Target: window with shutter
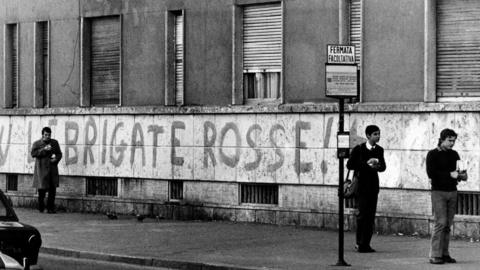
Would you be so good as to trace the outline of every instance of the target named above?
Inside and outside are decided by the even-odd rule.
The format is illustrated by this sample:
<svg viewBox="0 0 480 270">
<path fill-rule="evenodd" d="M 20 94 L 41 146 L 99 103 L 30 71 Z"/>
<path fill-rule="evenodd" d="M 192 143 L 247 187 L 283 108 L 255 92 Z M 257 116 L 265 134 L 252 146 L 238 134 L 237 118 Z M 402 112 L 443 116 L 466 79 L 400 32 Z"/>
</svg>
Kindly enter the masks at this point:
<svg viewBox="0 0 480 270">
<path fill-rule="evenodd" d="M 43 71 L 43 77 L 42 75 L 43 83 L 43 106 L 47 105 L 48 103 L 49 80 L 49 31 L 48 22 L 42 22 L 41 25 L 41 31 L 42 39 L 41 37 L 42 47 Z"/>
<path fill-rule="evenodd" d="M 165 62 L 165 105 L 178 105 L 180 106 L 185 104 L 185 61 L 184 57 L 185 53 L 185 39 L 184 35 L 185 29 L 185 10 L 169 10 L 166 12 L 165 33 L 165 55 L 166 59 Z"/>
<path fill-rule="evenodd" d="M 49 105 L 49 26 L 48 22 L 44 21 L 36 23 L 35 34 L 35 73 L 34 106 L 38 108 L 44 107 Z"/>
<path fill-rule="evenodd" d="M 361 4 L 362 0 L 351 0 L 350 5 L 350 15 L 349 19 L 350 29 L 350 44 L 355 46 L 355 58 L 356 63 L 360 66 L 361 57 L 361 39 L 362 35 L 361 14 Z"/>
<path fill-rule="evenodd" d="M 271 4 L 251 5 L 244 6 L 243 11 L 243 82 L 244 94 L 247 99 L 278 99 L 281 95 L 281 85 L 283 29 L 282 24 L 283 24 L 281 3 L 275 3 Z"/>
<path fill-rule="evenodd" d="M 355 47 L 355 61 L 359 70 L 362 68 L 361 62 L 362 40 L 362 0 L 350 0 L 349 11 L 349 43 Z M 359 101 L 359 97 L 355 97 L 348 100 L 350 102 L 354 103 Z M 360 89 L 361 87 L 361 80 L 360 82 Z"/>
<path fill-rule="evenodd" d="M 12 90 L 11 88 L 12 94 L 12 106 L 13 108 L 18 107 L 18 53 L 18 39 L 17 24 L 13 24 L 15 25 L 12 25 L 12 54 L 11 52 L 12 58 Z"/>
<path fill-rule="evenodd" d="M 437 67 L 436 81 L 437 89 L 437 97 L 439 101 L 457 100 L 460 96 L 466 99 L 480 99 L 480 2 L 475 0 L 437 0 L 436 6 L 437 16 Z"/>
<path fill-rule="evenodd" d="M 175 45 L 175 79 L 175 95 L 176 105 L 184 105 L 184 60 L 183 62 L 184 56 L 184 16 L 181 11 L 175 13 L 174 17 L 175 25 L 174 35 Z"/>
<path fill-rule="evenodd" d="M 120 105 L 120 74 L 121 38 L 120 16 L 109 16 L 111 17 L 92 18 L 91 23 L 90 60 L 91 76 L 90 80 L 91 84 L 91 105 Z"/>
<path fill-rule="evenodd" d="M 18 41 L 18 24 L 6 24 L 5 27 L 5 46 L 4 50 L 5 50 L 4 60 L 5 62 L 4 66 L 5 68 L 4 72 L 5 76 L 4 81 L 4 107 L 9 108 L 13 108 L 18 107 Z"/>
</svg>

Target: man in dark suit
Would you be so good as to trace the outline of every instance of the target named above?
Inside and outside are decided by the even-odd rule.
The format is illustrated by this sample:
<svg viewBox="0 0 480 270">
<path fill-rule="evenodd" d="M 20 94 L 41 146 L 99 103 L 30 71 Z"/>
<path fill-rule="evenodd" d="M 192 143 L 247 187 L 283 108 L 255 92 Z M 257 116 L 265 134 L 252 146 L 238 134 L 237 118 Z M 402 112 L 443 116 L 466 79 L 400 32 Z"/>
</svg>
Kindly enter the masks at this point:
<svg viewBox="0 0 480 270">
<path fill-rule="evenodd" d="M 384 157 L 384 149 L 377 144 L 380 139 L 380 130 L 378 126 L 374 125 L 368 125 L 365 130 L 367 142 L 358 145 L 352 150 L 351 155 L 347 163 L 347 168 L 355 171 L 358 177 L 358 189 L 355 195 L 356 203 L 358 208 L 357 217 L 356 246 L 357 251 L 363 253 L 376 251 L 369 245 L 373 234 L 376 211 L 379 189 L 379 181 L 378 172 L 382 172 L 386 170 L 386 165 Z"/>
</svg>

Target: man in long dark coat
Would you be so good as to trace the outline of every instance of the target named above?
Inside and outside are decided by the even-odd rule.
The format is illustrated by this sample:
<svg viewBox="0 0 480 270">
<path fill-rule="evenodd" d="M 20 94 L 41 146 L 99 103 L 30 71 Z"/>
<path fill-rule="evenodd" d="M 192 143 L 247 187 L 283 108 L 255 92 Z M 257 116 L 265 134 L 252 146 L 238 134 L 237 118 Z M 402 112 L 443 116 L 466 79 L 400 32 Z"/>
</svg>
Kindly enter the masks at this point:
<svg viewBox="0 0 480 270">
<path fill-rule="evenodd" d="M 45 208 L 45 203 L 44 201 L 46 193 L 48 192 L 48 196 L 46 208 L 48 213 L 55 213 L 55 204 L 54 204 L 56 193 L 56 189 L 59 184 L 58 164 L 62 157 L 62 153 L 58 141 L 51 138 L 51 129 L 45 126 L 42 130 L 42 138 L 34 142 L 32 146 L 31 155 L 35 160 L 35 164 L 33 178 L 33 187 L 38 188 L 38 208 L 40 212 L 44 212 Z"/>
</svg>

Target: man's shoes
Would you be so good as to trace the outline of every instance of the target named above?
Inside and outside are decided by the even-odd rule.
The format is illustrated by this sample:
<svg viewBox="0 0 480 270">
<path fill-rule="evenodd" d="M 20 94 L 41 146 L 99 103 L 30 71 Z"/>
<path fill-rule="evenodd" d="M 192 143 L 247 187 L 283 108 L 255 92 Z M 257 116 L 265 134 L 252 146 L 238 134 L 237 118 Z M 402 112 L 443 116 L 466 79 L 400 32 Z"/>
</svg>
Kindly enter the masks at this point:
<svg viewBox="0 0 480 270">
<path fill-rule="evenodd" d="M 433 264 L 444 264 L 445 262 L 443 258 L 441 257 L 433 257 L 435 258 L 430 258 L 430 263 Z"/>
<path fill-rule="evenodd" d="M 367 247 L 360 247 L 359 245 L 355 245 L 355 250 L 356 248 L 357 252 L 362 253 L 372 253 L 377 251 L 375 250 L 369 246 Z"/>
<path fill-rule="evenodd" d="M 42 213 L 44 212 L 44 209 L 39 209 L 39 212 Z"/>
<path fill-rule="evenodd" d="M 445 254 L 442 258 L 445 263 L 456 263 L 456 260 L 448 255 L 445 256 Z"/>
</svg>

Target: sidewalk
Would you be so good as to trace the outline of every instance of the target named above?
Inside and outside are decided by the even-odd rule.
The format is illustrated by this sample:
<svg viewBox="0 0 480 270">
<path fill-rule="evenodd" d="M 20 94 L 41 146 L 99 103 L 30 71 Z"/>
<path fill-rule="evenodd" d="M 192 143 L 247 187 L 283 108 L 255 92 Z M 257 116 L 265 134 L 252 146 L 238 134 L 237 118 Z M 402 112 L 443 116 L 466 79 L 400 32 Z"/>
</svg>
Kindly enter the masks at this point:
<svg viewBox="0 0 480 270">
<path fill-rule="evenodd" d="M 478 269 L 480 264 L 480 243 L 463 240 L 451 241 L 451 255 L 458 260 L 458 264 L 434 265 L 428 264 L 429 239 L 405 236 L 374 236 L 372 244 L 377 253 L 361 254 L 353 250 L 354 234 L 350 232 L 345 232 L 345 260 L 353 267 L 334 267 L 338 257 L 338 238 L 336 232 L 297 227 L 238 223 L 158 220 L 148 218 L 139 223 L 133 216 L 121 216 L 116 220 L 110 220 L 104 215 L 73 213 L 41 214 L 34 209 L 16 208 L 17 215 L 21 221 L 35 226 L 40 230 L 43 240 L 41 253 L 46 253 L 66 256 L 124 262 L 143 265 L 188 269 L 297 269 L 301 270 L 318 269 Z"/>
</svg>

